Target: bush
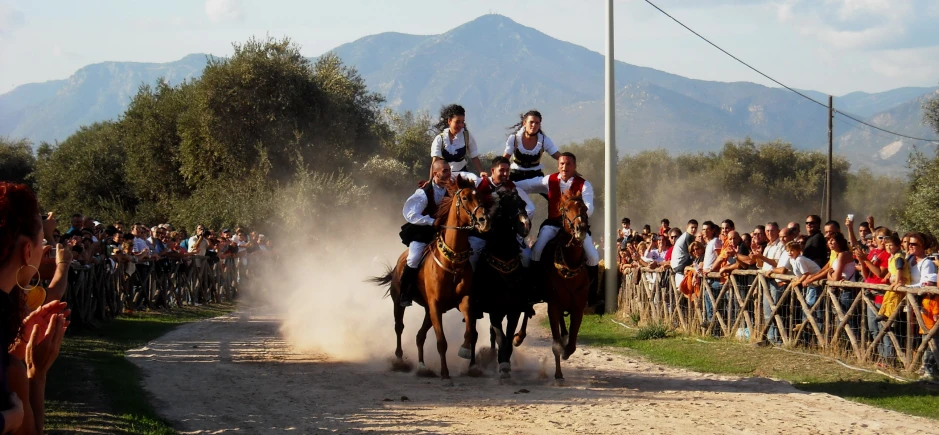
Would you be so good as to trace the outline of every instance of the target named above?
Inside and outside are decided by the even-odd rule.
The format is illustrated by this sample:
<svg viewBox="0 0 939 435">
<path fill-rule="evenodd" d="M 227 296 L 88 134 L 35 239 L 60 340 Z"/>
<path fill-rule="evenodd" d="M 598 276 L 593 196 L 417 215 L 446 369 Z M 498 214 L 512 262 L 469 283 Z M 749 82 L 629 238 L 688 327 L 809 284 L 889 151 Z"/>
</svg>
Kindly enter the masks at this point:
<svg viewBox="0 0 939 435">
<path fill-rule="evenodd" d="M 639 327 L 637 335 L 637 339 L 642 340 L 647 340 L 667 338 L 669 334 L 669 330 L 665 324 L 661 323 L 655 323 Z"/>
</svg>

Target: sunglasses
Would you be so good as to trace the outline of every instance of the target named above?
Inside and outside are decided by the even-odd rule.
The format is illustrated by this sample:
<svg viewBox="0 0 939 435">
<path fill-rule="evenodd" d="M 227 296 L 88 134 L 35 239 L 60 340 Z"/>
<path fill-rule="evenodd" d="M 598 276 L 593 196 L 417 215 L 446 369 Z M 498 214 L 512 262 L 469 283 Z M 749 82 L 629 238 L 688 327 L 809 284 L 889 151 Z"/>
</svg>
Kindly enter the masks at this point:
<svg viewBox="0 0 939 435">
<path fill-rule="evenodd" d="M 920 245 L 917 243 L 908 243 L 906 244 L 910 247 L 915 247 Z"/>
<path fill-rule="evenodd" d="M 817 222 L 813 221 L 806 221 L 805 224 L 808 225 L 817 225 Z"/>
<path fill-rule="evenodd" d="M 879 240 L 881 240 L 885 239 L 885 236 L 877 236 L 878 241 Z"/>
</svg>

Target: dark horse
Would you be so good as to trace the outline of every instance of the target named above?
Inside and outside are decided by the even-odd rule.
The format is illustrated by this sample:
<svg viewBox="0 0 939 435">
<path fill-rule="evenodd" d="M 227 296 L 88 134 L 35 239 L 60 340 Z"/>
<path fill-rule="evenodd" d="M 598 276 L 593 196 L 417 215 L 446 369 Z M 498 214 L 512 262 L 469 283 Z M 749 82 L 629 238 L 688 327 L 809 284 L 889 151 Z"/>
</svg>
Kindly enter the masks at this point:
<svg viewBox="0 0 939 435">
<path fill-rule="evenodd" d="M 567 360 L 575 351 L 577 337 L 588 298 L 590 278 L 585 266 L 585 258 L 583 243 L 589 227 L 586 206 L 580 193 L 573 194 L 569 192 L 562 195 L 559 206 L 562 222 L 562 229 L 553 240 L 546 245 L 543 255 L 551 255 L 551 261 L 540 261 L 546 278 L 547 290 L 548 315 L 553 339 L 552 349 L 555 357 L 556 368 L 555 379 L 560 382 L 564 381 L 560 363 L 561 359 Z M 564 320 L 566 314 L 570 314 L 570 334 Z"/>
<path fill-rule="evenodd" d="M 521 315 L 529 305 L 526 290 L 529 285 L 526 281 L 527 273 L 520 265 L 520 246 L 516 236 L 526 237 L 531 227 L 531 222 L 525 210 L 526 205 L 516 191 L 504 190 L 493 194 L 495 202 L 490 212 L 492 219 L 492 228 L 486 236 L 487 241 L 486 246 L 477 265 L 473 280 L 475 303 L 480 304 L 481 311 L 488 313 L 490 322 L 490 342 L 492 350 L 498 349 L 498 361 L 502 379 L 509 379 L 511 370 L 510 361 L 513 349 L 511 338 L 514 333 Z M 503 319 L 508 320 L 503 331 Z"/>
<path fill-rule="evenodd" d="M 471 251 L 468 240 L 469 231 L 473 229 L 483 233 L 488 231 L 490 224 L 485 208 L 477 197 L 473 181 L 458 178 L 447 186 L 448 193 L 439 205 L 435 225 L 439 230 L 434 242 L 429 244 L 416 278 L 415 302 L 424 307 L 425 316 L 416 338 L 420 369 L 425 370 L 423 346 L 429 329 L 433 326 L 437 340 L 437 347 L 441 363 L 441 378 L 451 384 L 446 358 L 447 344 L 443 329 L 442 314 L 456 307 L 463 313 L 466 329 L 463 343 L 458 353 L 461 358 L 471 359 L 471 365 L 475 365 L 475 347 L 477 335 L 471 309 L 472 272 L 468 262 Z M 370 280 L 380 285 L 390 285 L 389 292 L 394 305 L 395 328 L 397 339 L 395 367 L 400 368 L 405 367 L 401 342 L 401 336 L 404 328 L 403 319 L 405 308 L 399 305 L 401 271 L 405 266 L 407 250 L 399 258 L 394 269 L 388 271 L 384 276 L 375 277 Z"/>
</svg>

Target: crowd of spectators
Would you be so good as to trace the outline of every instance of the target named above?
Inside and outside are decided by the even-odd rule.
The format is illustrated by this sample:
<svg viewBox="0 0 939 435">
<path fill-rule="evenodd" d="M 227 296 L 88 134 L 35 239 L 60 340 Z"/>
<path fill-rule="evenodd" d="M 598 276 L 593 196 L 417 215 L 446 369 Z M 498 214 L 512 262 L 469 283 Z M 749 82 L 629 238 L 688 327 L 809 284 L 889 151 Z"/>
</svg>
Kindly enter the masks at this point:
<svg viewBox="0 0 939 435">
<path fill-rule="evenodd" d="M 659 270 L 670 270 L 676 286 L 686 294 L 694 294 L 703 300 L 705 322 L 702 327 L 707 328 L 717 302 L 713 299 L 734 270 L 757 270 L 766 275 L 772 301 L 765 297 L 762 311 L 767 322 L 772 312 L 770 302 L 776 304 L 792 279 L 803 293 L 806 303 L 811 307 L 822 295 L 823 281 L 850 281 L 891 286 L 889 290 L 867 288 L 877 310 L 866 310 L 871 335 L 877 335 L 891 316 L 896 316 L 898 304 L 906 296 L 900 287 L 936 287 L 939 264 L 936 253 L 939 248 L 935 236 L 918 232 L 899 233 L 882 226 L 876 226 L 873 215 L 856 225 L 852 214 L 842 223 L 833 220 L 823 223 L 818 215 L 808 215 L 805 220 L 804 233 L 799 222 L 790 222 L 783 228 L 776 222 L 757 225 L 749 232 L 739 231 L 732 220 L 726 219 L 717 224 L 711 221 L 690 220 L 684 230 L 671 227 L 668 219 L 662 219 L 657 233 L 652 233 L 648 224 L 639 233 L 632 229 L 630 219 L 624 217 L 619 233 L 619 269 L 624 278 L 640 279 L 641 274 L 631 272 L 643 267 Z M 920 295 L 924 335 L 939 319 L 939 294 Z M 932 351 L 927 350 L 924 360 L 924 376 L 936 379 L 939 374 L 939 366 Z M 858 289 L 844 287 L 838 292 L 838 303 L 846 312 L 857 296 Z M 894 353 L 891 342 L 885 338 L 878 349 L 880 356 L 890 359 Z M 766 339 L 773 344 L 781 344 L 775 322 L 771 322 Z M 711 292 L 699 292 L 703 288 L 709 288 Z M 935 343 L 939 348 L 939 334 Z"/>
</svg>

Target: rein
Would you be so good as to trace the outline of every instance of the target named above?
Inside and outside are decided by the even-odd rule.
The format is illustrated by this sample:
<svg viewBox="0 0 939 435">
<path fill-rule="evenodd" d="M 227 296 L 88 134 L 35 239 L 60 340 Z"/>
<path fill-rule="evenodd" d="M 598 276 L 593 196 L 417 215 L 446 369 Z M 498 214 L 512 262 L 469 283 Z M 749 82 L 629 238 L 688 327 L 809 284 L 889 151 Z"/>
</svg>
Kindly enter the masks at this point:
<svg viewBox="0 0 939 435">
<path fill-rule="evenodd" d="M 479 209 L 481 205 L 478 205 L 471 211 L 465 206 L 460 197 L 460 192 L 466 188 L 462 188 L 457 190 L 454 196 L 454 200 L 456 201 L 456 218 L 459 219 L 461 210 L 464 210 L 469 216 L 471 220 L 468 225 L 460 226 L 455 226 L 439 225 L 440 228 L 462 231 L 468 231 L 474 229 L 478 222 L 476 217 L 476 213 Z"/>
<path fill-rule="evenodd" d="M 566 231 L 572 236 L 566 245 L 566 247 L 579 246 L 583 246 L 583 240 L 579 241 L 575 241 L 575 239 L 573 236 L 574 222 L 577 221 L 583 222 L 583 218 L 582 214 L 579 215 L 573 220 L 567 217 L 567 208 L 562 206 L 559 210 L 564 223 L 569 224 L 570 231 Z"/>
</svg>

